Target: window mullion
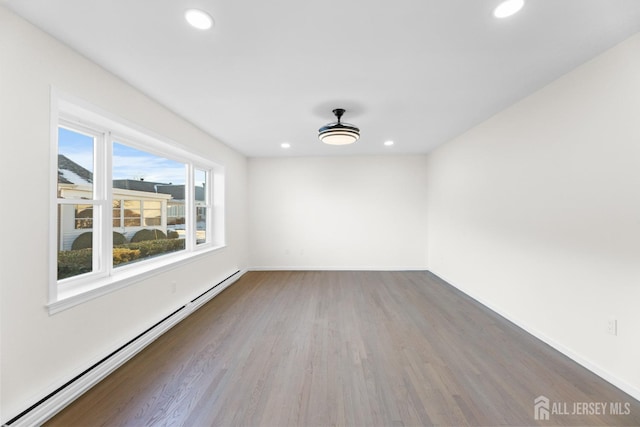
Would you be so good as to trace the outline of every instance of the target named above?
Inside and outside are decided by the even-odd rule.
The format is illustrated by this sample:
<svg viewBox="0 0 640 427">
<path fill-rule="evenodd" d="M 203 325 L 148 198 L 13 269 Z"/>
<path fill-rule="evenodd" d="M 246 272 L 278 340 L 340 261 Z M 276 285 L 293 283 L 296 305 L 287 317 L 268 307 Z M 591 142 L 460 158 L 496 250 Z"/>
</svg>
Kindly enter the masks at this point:
<svg viewBox="0 0 640 427">
<path fill-rule="evenodd" d="M 104 143 L 104 134 L 94 136 L 94 145 L 93 150 L 94 154 L 93 165 L 94 163 L 93 178 L 93 189 L 92 187 L 94 205 L 93 203 L 92 246 L 92 259 L 93 265 L 92 270 L 94 274 L 100 274 L 104 272 L 103 251 L 104 232 L 103 229 L 104 206 L 102 197 L 103 195 L 103 176 L 102 178 L 104 155 L 103 151 Z"/>
<path fill-rule="evenodd" d="M 102 258 L 105 272 L 110 276 L 112 274 L 113 266 L 113 203 L 112 180 L 112 169 L 113 137 L 110 131 L 105 133 L 104 142 L 104 146 L 102 152 L 104 156 L 102 164 L 104 168 L 101 175 L 105 179 L 102 185 L 104 194 L 102 198 L 104 201 L 103 216 L 101 224 L 104 231 L 102 250 Z"/>
<path fill-rule="evenodd" d="M 105 212 L 109 214 L 105 216 L 104 227 L 106 231 L 106 238 L 104 239 L 105 263 L 107 273 L 110 277 L 113 270 L 113 136 L 111 132 L 107 132 L 104 150 L 105 156 L 105 169 L 104 173 L 105 181 L 105 202 L 106 200 Z"/>
</svg>

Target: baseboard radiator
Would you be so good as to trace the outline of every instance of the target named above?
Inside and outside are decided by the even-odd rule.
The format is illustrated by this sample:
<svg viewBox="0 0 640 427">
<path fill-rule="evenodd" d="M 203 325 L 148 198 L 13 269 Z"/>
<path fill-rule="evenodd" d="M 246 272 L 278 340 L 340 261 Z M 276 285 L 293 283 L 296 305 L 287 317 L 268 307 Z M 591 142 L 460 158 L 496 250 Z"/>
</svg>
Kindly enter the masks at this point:
<svg viewBox="0 0 640 427">
<path fill-rule="evenodd" d="M 154 325 L 90 367 L 4 424 L 3 427 L 27 427 L 38 426 L 45 422 L 134 356 L 171 328 L 239 279 L 243 275 L 240 270 L 232 274 L 175 311 Z"/>
</svg>

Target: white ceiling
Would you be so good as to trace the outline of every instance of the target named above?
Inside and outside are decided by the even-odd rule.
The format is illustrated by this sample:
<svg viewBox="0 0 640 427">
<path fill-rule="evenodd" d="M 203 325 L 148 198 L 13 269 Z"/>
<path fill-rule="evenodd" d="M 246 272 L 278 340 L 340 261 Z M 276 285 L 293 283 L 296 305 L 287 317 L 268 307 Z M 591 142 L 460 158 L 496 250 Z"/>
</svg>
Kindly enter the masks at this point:
<svg viewBox="0 0 640 427">
<path fill-rule="evenodd" d="M 6 6 L 230 146 L 249 156 L 274 156 L 424 153 L 451 139 L 640 30 L 640 0 L 529 0 L 520 13 L 506 20 L 493 19 L 492 10 L 501 0 L 326 0 L 320 1 L 282 0 L 4 0 Z M 317 139 L 317 128 L 334 120 L 331 110 L 338 107 L 347 109 L 343 120 L 361 127 L 362 138 L 352 146 L 326 146 Z M 188 27 L 183 17 L 184 10 L 193 7 L 208 11 L 216 21 L 213 31 L 204 32 Z M 293 145 L 288 151 L 279 147 L 283 141 Z M 384 140 L 393 139 L 396 145 L 385 148 Z"/>
</svg>

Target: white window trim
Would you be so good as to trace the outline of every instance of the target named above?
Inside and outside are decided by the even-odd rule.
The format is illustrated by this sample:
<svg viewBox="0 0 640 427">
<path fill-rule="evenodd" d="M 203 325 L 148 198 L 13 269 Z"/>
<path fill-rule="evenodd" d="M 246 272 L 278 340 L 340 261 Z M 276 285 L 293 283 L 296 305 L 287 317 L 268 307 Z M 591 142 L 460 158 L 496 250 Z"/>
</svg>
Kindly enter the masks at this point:
<svg viewBox="0 0 640 427">
<path fill-rule="evenodd" d="M 49 246 L 49 301 L 47 305 L 50 315 L 183 265 L 225 247 L 225 237 L 224 202 L 225 198 L 224 167 L 192 152 L 184 146 L 116 116 L 75 97 L 64 94 L 52 86 L 51 91 L 51 121 L 50 125 L 51 147 Z M 94 209 L 98 208 L 98 215 L 111 215 L 112 207 L 111 174 L 112 142 L 117 141 L 151 153 L 183 162 L 187 165 L 187 181 L 185 185 L 185 200 L 195 195 L 193 171 L 197 169 L 208 171 L 207 180 L 212 183 L 213 198 L 206 224 L 207 243 L 197 245 L 195 237 L 195 204 L 186 203 L 186 225 L 188 230 L 193 230 L 194 237 L 186 240 L 186 250 L 118 267 L 116 272 L 110 262 L 98 269 L 98 273 L 67 280 L 61 286 L 57 279 L 57 235 L 58 205 L 57 190 L 58 148 L 57 143 L 58 127 L 61 121 L 95 130 L 104 131 L 104 142 L 96 145 L 102 152 L 95 154 L 107 162 L 96 162 L 96 168 L 101 167 L 98 163 L 106 166 L 107 170 L 94 170 L 94 177 L 99 174 L 104 177 L 103 182 L 94 182 Z M 112 252 L 112 232 L 98 238 L 94 233 L 94 242 L 100 241 L 100 260 L 105 260 L 103 254 Z M 208 191 L 207 198 L 211 197 Z"/>
<path fill-rule="evenodd" d="M 215 245 L 214 237 L 219 237 L 217 232 L 214 236 L 213 229 L 214 225 L 213 218 L 214 211 L 213 200 L 211 196 L 211 192 L 207 191 L 205 194 L 206 220 L 205 224 L 206 230 L 205 228 L 206 241 Z M 214 182 L 214 171 L 206 168 L 205 166 L 194 164 L 194 171 L 199 170 L 205 172 L 205 179 L 206 185 L 211 186 Z M 194 206 L 195 212 L 194 218 L 197 222 L 197 202 Z M 213 186 L 214 197 L 217 189 Z M 218 180 L 223 180 L 223 176 L 218 176 Z M 195 243 L 196 247 L 202 246 L 198 244 L 196 239 Z M 195 184 L 192 189 L 195 191 Z M 224 192 L 224 188 L 220 191 Z M 222 228 L 218 231 L 222 232 Z M 195 179 L 195 173 L 193 175 Z"/>
<path fill-rule="evenodd" d="M 67 289 L 58 299 L 47 304 L 49 314 L 55 314 L 85 302 L 142 281 L 192 262 L 205 255 L 224 249 L 225 245 L 195 251 L 189 254 L 185 253 L 164 256 L 161 260 L 156 258 L 138 263 L 133 270 L 134 265 L 119 268 L 117 275 L 75 284 Z"/>
</svg>

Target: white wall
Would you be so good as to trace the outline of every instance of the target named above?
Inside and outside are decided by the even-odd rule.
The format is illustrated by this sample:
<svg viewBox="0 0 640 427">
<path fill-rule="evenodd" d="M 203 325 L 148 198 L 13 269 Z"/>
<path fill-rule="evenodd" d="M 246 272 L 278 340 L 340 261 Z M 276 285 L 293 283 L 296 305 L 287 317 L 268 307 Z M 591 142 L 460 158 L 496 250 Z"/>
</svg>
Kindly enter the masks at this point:
<svg viewBox="0 0 640 427">
<path fill-rule="evenodd" d="M 426 264 L 425 181 L 426 156 L 369 156 L 363 157 L 286 158 L 262 158 L 249 160 L 249 178 L 250 266 L 259 269 L 424 269 Z"/>
<path fill-rule="evenodd" d="M 5 422 L 92 364 L 152 325 L 192 298 L 235 271 L 246 267 L 246 159 L 210 137 L 126 84 L 0 6 L 0 53 L 1 57 L 0 104 L 0 168 L 2 187 L 0 274 L 1 286 L 1 421 Z M 52 85 L 60 90 L 188 147 L 195 152 L 227 167 L 227 247 L 195 262 L 51 316 L 47 312 L 48 267 L 49 181 L 53 171 L 49 170 L 50 148 L 50 91 Z M 172 294 L 170 283 L 177 280 L 177 292 Z"/>
<path fill-rule="evenodd" d="M 640 54 L 640 34 L 628 40 L 433 152 L 428 158 L 428 263 L 430 270 L 555 345 L 640 399 Z M 610 316 L 619 320 L 618 336 L 607 335 L 606 326 Z"/>
</svg>

